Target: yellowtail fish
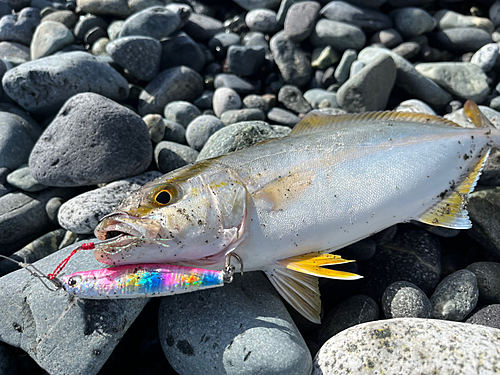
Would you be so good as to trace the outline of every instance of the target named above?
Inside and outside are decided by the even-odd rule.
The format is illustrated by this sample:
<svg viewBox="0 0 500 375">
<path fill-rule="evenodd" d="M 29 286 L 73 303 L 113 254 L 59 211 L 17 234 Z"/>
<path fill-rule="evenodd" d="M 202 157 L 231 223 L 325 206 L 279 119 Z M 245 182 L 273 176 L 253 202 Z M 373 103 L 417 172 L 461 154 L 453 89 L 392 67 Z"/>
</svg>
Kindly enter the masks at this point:
<svg viewBox="0 0 500 375">
<path fill-rule="evenodd" d="M 492 126 L 473 102 L 466 102 L 465 113 L 476 128 L 462 128 L 449 120 L 425 114 L 385 112 L 331 116 L 313 111 L 294 127 L 289 136 L 264 142 L 243 150 L 190 165 L 167 174 L 145 185 L 127 198 L 97 226 L 95 233 L 100 240 L 117 236 L 119 244 L 99 248 L 94 254 L 99 261 L 114 265 L 138 263 L 165 263 L 221 270 L 228 254 L 237 254 L 246 271 L 263 270 L 280 294 L 304 316 L 314 322 L 320 322 L 320 302 L 317 277 L 356 279 L 359 275 L 328 269 L 321 266 L 349 262 L 329 253 L 371 235 L 397 223 L 413 220 L 447 228 L 466 229 L 472 227 L 466 209 L 468 197 L 475 185 L 492 146 L 500 146 L 500 131 Z M 169 239 L 167 246 L 161 244 L 161 239 Z"/>
</svg>

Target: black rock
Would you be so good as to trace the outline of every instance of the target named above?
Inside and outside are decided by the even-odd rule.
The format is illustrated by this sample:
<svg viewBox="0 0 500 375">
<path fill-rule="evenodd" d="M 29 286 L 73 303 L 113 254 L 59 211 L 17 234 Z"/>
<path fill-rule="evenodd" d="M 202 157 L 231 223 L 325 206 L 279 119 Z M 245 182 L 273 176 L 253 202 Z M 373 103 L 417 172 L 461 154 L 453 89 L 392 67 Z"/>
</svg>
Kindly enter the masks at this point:
<svg viewBox="0 0 500 375">
<path fill-rule="evenodd" d="M 107 29 L 108 25 L 106 21 L 99 17 L 95 16 L 91 14 L 87 14 L 79 19 L 75 26 L 74 30 L 74 34 L 77 40 L 83 41 L 84 38 L 90 30 L 96 27 L 99 27 L 105 30 Z"/>
<path fill-rule="evenodd" d="M 476 277 L 479 291 L 479 304 L 483 305 L 490 304 L 500 304 L 500 263 L 494 262 L 476 262 L 466 267 L 466 269 L 474 273 Z"/>
<path fill-rule="evenodd" d="M 485 306 L 472 313 L 465 322 L 471 324 L 477 324 L 494 328 L 500 329 L 500 304 L 493 304 L 491 305 Z"/>
<path fill-rule="evenodd" d="M 205 55 L 197 43 L 188 35 L 184 32 L 180 31 L 161 41 L 161 60 L 160 62 L 161 70 L 183 65 L 191 68 L 197 71 L 201 71 L 205 65 L 206 61 Z"/>
<path fill-rule="evenodd" d="M 251 76 L 255 75 L 260 71 L 265 59 L 265 48 L 261 46 L 229 46 L 227 53 L 227 60 L 230 70 L 235 74 L 243 76 Z"/>
<path fill-rule="evenodd" d="M 214 18 L 207 16 L 201 14 L 191 13 L 189 20 L 183 29 L 186 33 L 192 37 L 195 41 L 205 42 L 209 40 L 216 34 L 223 31 L 223 26 L 221 22 Z"/>
<path fill-rule="evenodd" d="M 432 306 L 429 299 L 422 290 L 412 283 L 405 281 L 399 281 L 388 286 L 382 297 L 382 307 L 386 318 L 431 318 L 433 313 Z"/>
<path fill-rule="evenodd" d="M 218 74 L 215 78 L 214 82 L 214 86 L 216 89 L 224 87 L 231 88 L 239 94 L 244 96 L 250 94 L 254 93 L 258 91 L 258 86 L 250 81 L 232 74 Z"/>
<path fill-rule="evenodd" d="M 180 19 L 179 15 L 161 6 L 156 6 L 145 9 L 131 16 L 125 20 L 120 32 L 120 37 L 129 36 L 146 36 L 154 38 L 159 41 L 168 36 L 177 30 L 180 24 Z"/>
</svg>

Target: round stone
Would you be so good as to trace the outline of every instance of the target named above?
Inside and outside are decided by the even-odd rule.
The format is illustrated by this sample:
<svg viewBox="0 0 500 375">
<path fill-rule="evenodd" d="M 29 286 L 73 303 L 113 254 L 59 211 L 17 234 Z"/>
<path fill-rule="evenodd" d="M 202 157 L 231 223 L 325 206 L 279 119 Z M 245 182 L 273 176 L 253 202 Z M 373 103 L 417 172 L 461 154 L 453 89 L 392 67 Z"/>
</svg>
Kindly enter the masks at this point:
<svg viewBox="0 0 500 375">
<path fill-rule="evenodd" d="M 180 24 L 180 19 L 179 15 L 161 6 L 154 7 L 148 8 L 137 13 L 126 19 L 120 30 L 120 37 L 129 36 L 147 36 L 157 39 L 158 41 L 168 36 L 177 30 Z"/>
<path fill-rule="evenodd" d="M 51 21 L 47 21 L 40 24 L 36 29 L 33 35 L 30 51 L 31 55 L 31 60 L 35 60 L 42 57 L 50 55 L 68 45 L 72 44 L 75 39 L 73 34 L 69 28 L 60 22 Z"/>
<path fill-rule="evenodd" d="M 276 17 L 276 12 L 268 9 L 255 9 L 248 12 L 245 17 L 245 22 L 248 27 L 251 31 L 256 31 L 268 34 L 272 34 L 278 29 L 278 25 Z"/>
<path fill-rule="evenodd" d="M 423 9 L 411 7 L 406 8 L 396 9 L 392 14 L 395 26 L 396 29 L 404 36 L 408 38 L 412 38 L 428 32 L 434 29 L 438 23 L 425 11 Z"/>
<path fill-rule="evenodd" d="M 422 290 L 412 283 L 405 281 L 400 281 L 389 285 L 382 296 L 382 308 L 387 319 L 396 318 L 432 318 L 432 306 L 429 299 Z"/>
<path fill-rule="evenodd" d="M 151 140 L 156 143 L 160 142 L 164 138 L 165 132 L 165 121 L 160 115 L 156 114 L 150 114 L 143 117 L 143 120 L 148 128 Z"/>
<path fill-rule="evenodd" d="M 366 39 L 365 35 L 361 29 L 355 26 L 342 22 L 334 21 L 326 19 L 322 19 L 317 22 L 314 30 L 311 35 L 310 39 L 313 44 L 318 47 L 322 47 L 330 45 L 335 47 L 335 49 L 342 52 L 347 49 L 359 50 L 365 45 Z"/>
<path fill-rule="evenodd" d="M 168 141 L 162 141 L 156 145 L 154 152 L 154 158 L 158 168 L 163 173 L 167 173 L 193 162 L 195 162 L 198 156 L 198 151 L 188 146 Z"/>
<path fill-rule="evenodd" d="M 40 22 L 40 11 L 35 8 L 27 7 L 14 14 L 6 15 L 0 18 L 0 40 L 3 41 L 17 42 L 26 45 L 30 45 L 34 30 Z"/>
<path fill-rule="evenodd" d="M 185 127 L 187 127 L 189 123 L 197 117 L 201 115 L 201 111 L 194 105 L 186 101 L 174 101 L 167 104 L 164 110 L 164 116 L 166 120 L 174 122 L 180 124 Z"/>
<path fill-rule="evenodd" d="M 466 269 L 474 273 L 476 277 L 479 291 L 479 303 L 483 305 L 490 304 L 500 304 L 500 263 L 496 262 L 477 262 L 469 265 Z"/>
<path fill-rule="evenodd" d="M 213 109 L 216 116 L 220 117 L 225 111 L 233 109 L 237 109 L 241 108 L 242 103 L 240 97 L 236 91 L 230 88 L 223 87 L 215 90 L 213 97 Z"/>
<path fill-rule="evenodd" d="M 190 122 L 186 129 L 186 140 L 189 146 L 198 151 L 201 151 L 203 147 L 209 138 L 216 132 L 221 129 L 225 126 L 223 122 L 215 116 L 207 115 L 203 115 L 196 118 Z"/>
<path fill-rule="evenodd" d="M 284 22 L 284 31 L 286 36 L 292 41 L 298 43 L 303 41 L 309 37 L 313 30 L 320 10 L 320 4 L 315 1 L 303 1 L 291 5 L 287 13 Z"/>
</svg>

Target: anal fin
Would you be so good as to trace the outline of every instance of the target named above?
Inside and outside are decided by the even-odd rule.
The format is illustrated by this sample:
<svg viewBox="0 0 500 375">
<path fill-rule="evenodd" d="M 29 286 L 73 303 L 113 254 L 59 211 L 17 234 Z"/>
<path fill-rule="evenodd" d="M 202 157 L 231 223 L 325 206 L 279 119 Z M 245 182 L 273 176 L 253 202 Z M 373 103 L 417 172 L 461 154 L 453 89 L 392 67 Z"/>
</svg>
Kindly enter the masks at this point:
<svg viewBox="0 0 500 375">
<path fill-rule="evenodd" d="M 485 163 L 491 150 L 487 150 L 465 178 L 452 192 L 445 196 L 443 200 L 439 201 L 417 219 L 419 221 L 430 225 L 456 229 L 469 229 L 472 225 L 466 208 L 470 194 L 474 189 L 480 176 Z"/>
</svg>

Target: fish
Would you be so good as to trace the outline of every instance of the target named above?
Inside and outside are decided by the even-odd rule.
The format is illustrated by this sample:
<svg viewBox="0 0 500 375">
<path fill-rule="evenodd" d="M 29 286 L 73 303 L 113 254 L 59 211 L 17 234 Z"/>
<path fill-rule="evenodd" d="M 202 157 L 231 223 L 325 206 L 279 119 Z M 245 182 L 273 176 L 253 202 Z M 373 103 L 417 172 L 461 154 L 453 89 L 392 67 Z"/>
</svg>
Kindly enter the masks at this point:
<svg viewBox="0 0 500 375">
<path fill-rule="evenodd" d="M 116 238 L 119 245 L 109 245 L 95 249 L 95 256 L 98 261 L 111 265 L 142 263 L 164 263 L 221 270 L 230 254 L 237 255 L 246 271 L 263 270 L 279 294 L 305 317 L 316 324 L 320 322 L 321 301 L 318 286 L 318 277 L 348 280 L 359 279 L 359 275 L 324 267 L 350 262 L 330 253 L 399 223 L 414 221 L 446 228 L 467 229 L 472 226 L 466 209 L 469 195 L 473 190 L 492 147 L 500 145 L 500 130 L 493 127 L 472 101 L 464 104 L 464 113 L 475 128 L 464 128 L 446 119 L 428 114 L 393 112 L 374 112 L 333 116 L 314 111 L 307 114 L 292 130 L 288 136 L 266 141 L 245 149 L 185 166 L 146 184 L 126 198 L 115 210 L 98 224 L 94 234 L 101 240 Z"/>
</svg>

